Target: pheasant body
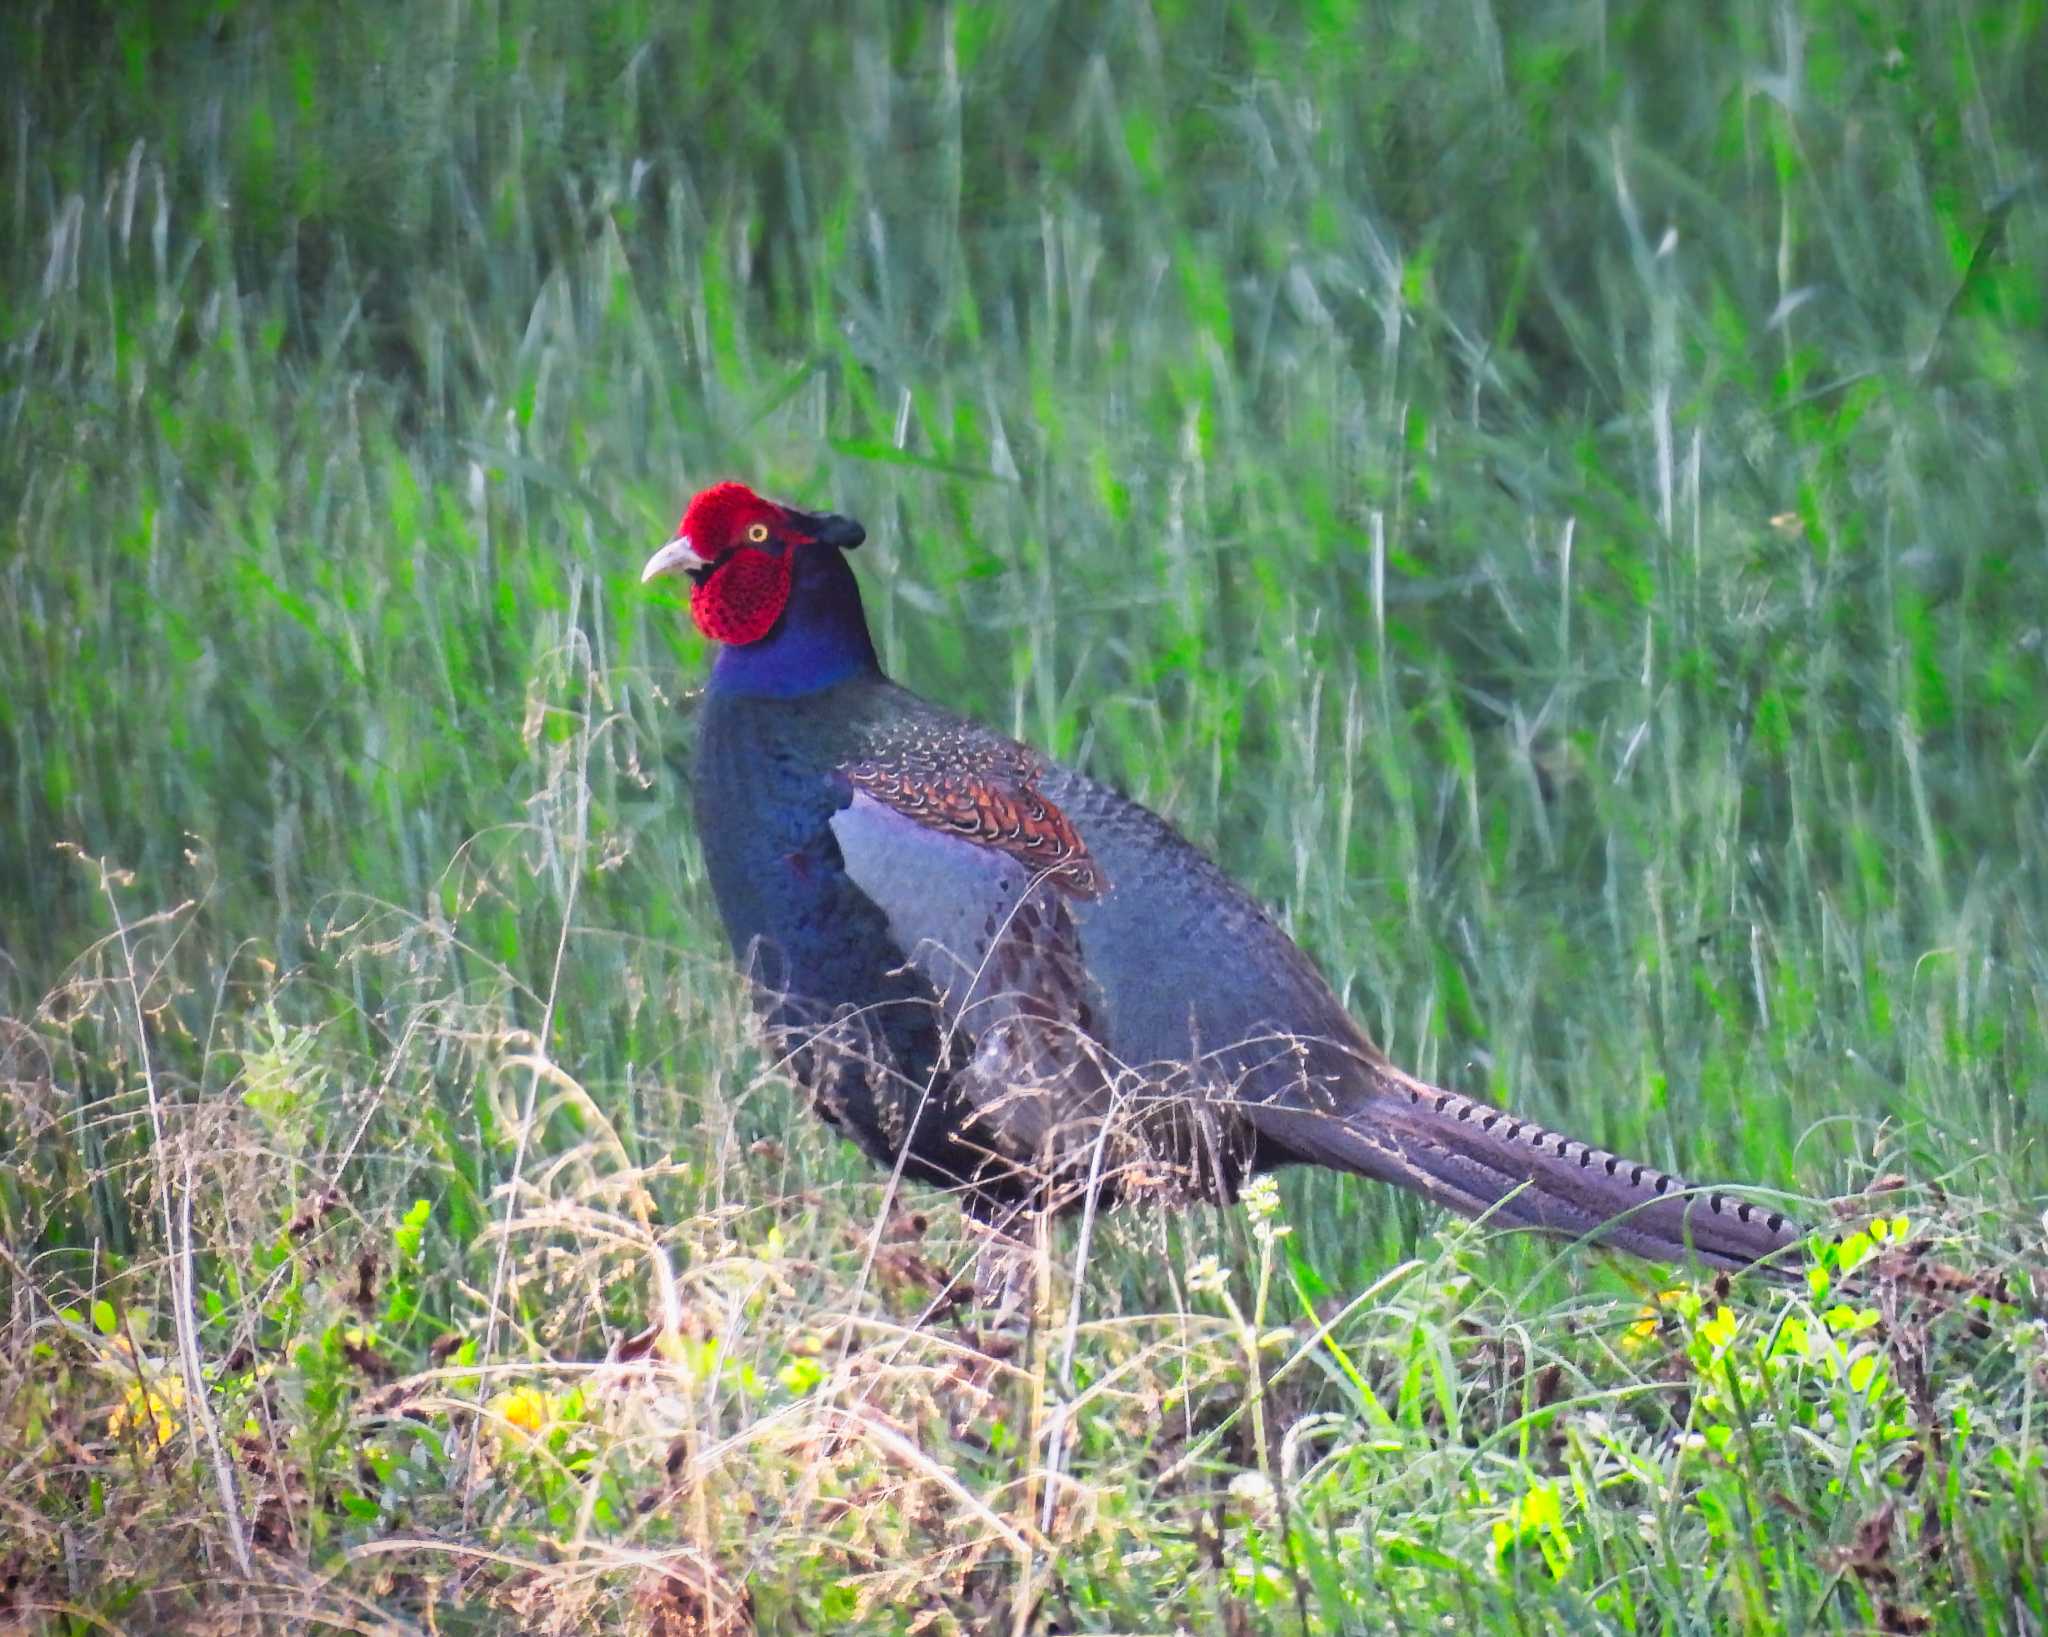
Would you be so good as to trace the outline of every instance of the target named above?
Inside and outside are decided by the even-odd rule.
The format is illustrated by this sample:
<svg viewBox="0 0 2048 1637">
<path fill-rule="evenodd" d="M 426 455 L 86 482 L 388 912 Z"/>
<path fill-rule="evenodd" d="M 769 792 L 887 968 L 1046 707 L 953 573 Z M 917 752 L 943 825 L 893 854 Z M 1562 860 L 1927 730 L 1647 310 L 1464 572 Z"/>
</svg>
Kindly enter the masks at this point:
<svg viewBox="0 0 2048 1637">
<path fill-rule="evenodd" d="M 689 563 L 700 626 L 730 564 L 756 545 L 787 567 L 788 601 L 766 636 L 720 649 L 700 714 L 693 797 L 708 873 L 730 939 L 819 1110 L 881 1163 L 919 1181 L 959 1189 L 980 1214 L 1140 1194 L 1231 1199 L 1247 1175 L 1291 1163 L 1320 1163 L 1403 1185 L 1461 1212 L 1654 1256 L 1741 1267 L 1798 1242 L 1804 1230 L 1778 1214 L 1677 1179 L 1402 1074 L 1359 1031 L 1311 962 L 1260 907 L 1161 818 L 1092 779 L 896 686 L 877 665 L 844 549 L 860 541 L 859 525 L 775 507 L 733 484 L 703 494 L 647 573 Z"/>
</svg>

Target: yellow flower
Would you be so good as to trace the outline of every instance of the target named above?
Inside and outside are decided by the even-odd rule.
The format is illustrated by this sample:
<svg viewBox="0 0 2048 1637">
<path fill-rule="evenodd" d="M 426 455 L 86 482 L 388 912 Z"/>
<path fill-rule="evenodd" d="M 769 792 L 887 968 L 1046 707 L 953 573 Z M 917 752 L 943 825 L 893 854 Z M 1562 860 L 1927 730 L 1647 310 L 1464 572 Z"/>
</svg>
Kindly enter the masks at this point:
<svg viewBox="0 0 2048 1637">
<path fill-rule="evenodd" d="M 142 1432 L 146 1429 L 153 1434 L 154 1445 L 160 1447 L 170 1441 L 178 1430 L 177 1414 L 184 1407 L 185 1393 L 182 1379 L 174 1375 L 164 1375 L 146 1383 L 133 1381 L 127 1385 L 123 1401 L 111 1414 L 108 1424 L 108 1435 L 118 1437 L 126 1431 Z"/>
<path fill-rule="evenodd" d="M 486 1412 L 494 1424 L 501 1445 L 521 1444 L 545 1432 L 559 1417 L 560 1404 L 557 1398 L 536 1387 L 522 1386 L 498 1393 L 486 1404 Z"/>
<path fill-rule="evenodd" d="M 1636 1352 L 1649 1345 L 1655 1340 L 1663 1311 L 1668 1308 L 1677 1309 L 1682 1316 L 1689 1316 L 1688 1308 L 1696 1312 L 1699 1297 L 1690 1289 L 1675 1288 L 1659 1292 L 1652 1302 L 1646 1303 L 1639 1309 L 1638 1317 L 1629 1325 L 1621 1338 L 1621 1345 L 1625 1351 Z"/>
</svg>

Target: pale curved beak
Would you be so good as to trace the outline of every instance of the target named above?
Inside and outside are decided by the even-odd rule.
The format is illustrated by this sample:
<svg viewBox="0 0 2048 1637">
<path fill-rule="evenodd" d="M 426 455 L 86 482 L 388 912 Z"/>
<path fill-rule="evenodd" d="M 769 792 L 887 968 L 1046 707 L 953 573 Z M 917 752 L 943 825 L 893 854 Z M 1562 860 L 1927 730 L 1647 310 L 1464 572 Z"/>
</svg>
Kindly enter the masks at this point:
<svg viewBox="0 0 2048 1637">
<path fill-rule="evenodd" d="M 688 536 L 679 535 L 665 544 L 647 560 L 640 577 L 643 584 L 665 574 L 680 572 L 705 566 L 707 561 L 695 550 Z"/>
</svg>

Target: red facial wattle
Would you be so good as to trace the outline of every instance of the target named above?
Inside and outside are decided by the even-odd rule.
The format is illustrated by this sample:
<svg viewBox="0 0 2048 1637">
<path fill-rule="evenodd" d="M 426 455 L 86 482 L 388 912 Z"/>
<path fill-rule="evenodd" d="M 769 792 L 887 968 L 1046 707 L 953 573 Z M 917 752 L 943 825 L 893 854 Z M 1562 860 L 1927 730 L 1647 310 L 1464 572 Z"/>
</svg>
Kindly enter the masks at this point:
<svg viewBox="0 0 2048 1637">
<path fill-rule="evenodd" d="M 763 499 L 741 483 L 727 481 L 710 486 L 693 497 L 673 537 L 650 558 L 641 573 L 643 582 L 671 573 L 685 573 L 694 583 L 690 601 L 694 621 L 704 634 L 728 647 L 758 644 L 775 629 L 790 601 L 799 553 L 852 550 L 866 535 L 858 521 L 829 514 L 795 511 Z"/>
<path fill-rule="evenodd" d="M 692 589 L 691 613 L 700 631 L 715 641 L 736 645 L 749 644 L 763 639 L 775 625 L 789 598 L 792 571 L 787 552 L 777 554 L 744 546 L 732 552 L 707 573 Z"/>
</svg>

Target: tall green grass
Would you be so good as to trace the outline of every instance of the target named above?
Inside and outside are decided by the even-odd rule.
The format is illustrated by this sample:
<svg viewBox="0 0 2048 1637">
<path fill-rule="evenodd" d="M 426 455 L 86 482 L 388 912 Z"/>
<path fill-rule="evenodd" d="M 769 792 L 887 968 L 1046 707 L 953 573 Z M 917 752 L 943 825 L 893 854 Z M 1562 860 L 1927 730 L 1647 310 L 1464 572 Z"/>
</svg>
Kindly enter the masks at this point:
<svg viewBox="0 0 2048 1637">
<path fill-rule="evenodd" d="M 868 601 L 892 671 L 1158 805 L 1272 904 L 1400 1062 L 1661 1164 L 1819 1199 L 1905 1176 L 1880 1202 L 1970 1268 L 2023 1270 L 2042 1253 L 2048 704 L 2040 5 L 1380 7 L 1170 3 L 722 8 L 500 0 L 394 8 L 194 3 L 17 7 L 0 38 L 0 1229 L 9 1312 L 7 1595 L 59 1629 L 216 1616 L 467 1629 L 710 1629 L 743 1583 L 763 1630 L 1102 1630 L 2013 1628 L 2044 1622 L 2039 1332 L 2013 1315 L 1824 1319 L 1840 1292 L 1671 1299 L 1599 1257 L 1471 1237 L 1368 1185 L 1291 1176 L 1275 1219 L 1132 1216 L 1052 1245 L 1060 1316 L 1013 1353 L 923 1309 L 974 1248 L 939 1200 L 906 1217 L 752 1045 L 685 822 L 690 689 L 706 658 L 673 597 L 635 578 L 692 488 L 723 475 L 865 519 Z M 591 1363 L 666 1312 L 659 1362 L 622 1375 Z"/>
</svg>

